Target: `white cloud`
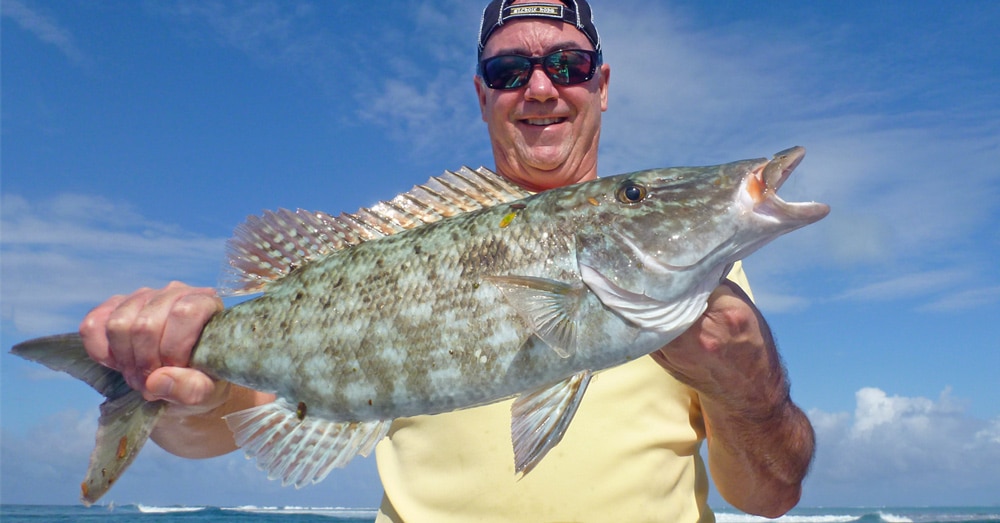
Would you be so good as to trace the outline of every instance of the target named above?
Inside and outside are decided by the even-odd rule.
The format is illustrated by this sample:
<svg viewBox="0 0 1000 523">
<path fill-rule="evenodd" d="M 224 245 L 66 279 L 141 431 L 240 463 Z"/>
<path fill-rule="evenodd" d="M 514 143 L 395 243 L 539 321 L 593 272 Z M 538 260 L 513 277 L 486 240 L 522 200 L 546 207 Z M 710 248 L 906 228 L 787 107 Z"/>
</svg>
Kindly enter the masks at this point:
<svg viewBox="0 0 1000 523">
<path fill-rule="evenodd" d="M 891 424 L 901 426 L 906 430 L 916 433 L 924 433 L 929 430 L 931 416 L 957 413 L 950 403 L 946 389 L 938 403 L 926 398 L 890 397 L 882 390 L 875 388 L 862 388 L 856 394 L 857 405 L 854 416 L 854 422 L 851 428 L 851 436 L 857 438 L 869 438 L 881 427 Z"/>
<path fill-rule="evenodd" d="M 2 202 L 2 239 L 0 243 L 0 268 L 3 278 L 2 318 L 5 328 L 9 326 L 24 335 L 50 334 L 75 328 L 84 312 L 113 294 L 129 292 L 139 287 L 163 285 L 173 279 L 189 280 L 210 286 L 222 265 L 224 240 L 209 238 L 181 231 L 174 227 L 149 221 L 127 205 L 92 196 L 64 194 L 42 201 L 30 201 L 17 195 L 4 194 Z"/>
<path fill-rule="evenodd" d="M 337 100 L 346 98 L 345 93 L 349 85 L 356 85 L 355 74 L 343 75 L 344 70 L 356 71 L 359 63 L 358 41 L 349 34 L 316 22 L 332 15 L 318 11 L 330 10 L 337 19 L 342 12 L 357 8 L 351 3 L 326 3 L 322 5 L 304 1 L 288 2 L 261 0 L 240 2 L 176 0 L 172 2 L 158 2 L 144 4 L 149 11 L 168 20 L 180 35 L 199 44 L 205 39 L 220 47 L 237 51 L 258 67 L 288 75 L 295 80 L 304 79 Z M 344 117 L 343 122 L 348 125 L 353 119 Z"/>
<path fill-rule="evenodd" d="M 455 0 L 445 0 L 438 2 L 424 2 L 416 6 L 412 24 L 401 25 L 394 21 L 393 30 L 381 27 L 379 21 L 372 21 L 376 26 L 370 33 L 371 45 L 361 50 L 368 58 L 360 76 L 371 78 L 361 82 L 355 94 L 356 114 L 366 122 L 380 127 L 394 140 L 408 144 L 415 157 L 445 151 L 465 162 L 481 161 L 486 151 L 462 154 L 458 151 L 473 151 L 486 142 L 486 130 L 480 116 L 474 92 L 476 29 L 482 6 Z"/>
<path fill-rule="evenodd" d="M 754 301 L 758 308 L 767 313 L 773 313 L 799 311 L 803 310 L 809 305 L 809 301 L 804 297 L 787 294 L 779 294 L 771 292 L 759 292 L 755 290 L 754 295 Z"/>
<path fill-rule="evenodd" d="M 768 45 L 747 33 L 698 30 L 690 25 L 681 11 L 645 3 L 619 7 L 601 14 L 601 28 L 606 60 L 611 66 L 610 101 L 602 136 L 603 146 L 602 169 L 606 174 L 662 165 L 705 164 L 762 156 L 793 145 L 785 137 L 773 151 L 773 126 L 791 117 L 793 113 L 773 110 L 781 99 L 794 108 L 794 87 L 772 73 L 775 62 L 794 64 L 789 58 L 800 50 L 790 41 L 787 46 Z M 762 110 L 767 110 L 768 118 L 757 117 Z"/>
<path fill-rule="evenodd" d="M 96 433 L 98 413 L 96 407 L 92 412 L 84 413 L 69 410 L 55 413 L 46 419 L 43 424 L 31 428 L 20 434 L 3 428 L 0 440 L 0 458 L 3 464 L 3 474 L 0 478 L 3 499 L 17 499 L 22 503 L 49 503 L 51 499 L 46 493 L 59 488 L 68 493 L 63 499 L 68 503 L 73 503 L 79 494 L 79 486 Z"/>
<path fill-rule="evenodd" d="M 180 1 L 172 3 L 163 3 L 150 6 L 153 10 L 194 24 L 207 26 L 207 33 L 224 46 L 234 48 L 253 58 L 269 64 L 283 62 L 299 66 L 304 61 L 310 61 L 321 48 L 321 42 L 314 42 L 310 45 L 304 45 L 308 38 L 301 33 L 302 25 L 306 23 L 312 10 L 309 4 L 260 1 L 235 3 L 214 1 L 206 2 Z"/>
<path fill-rule="evenodd" d="M 973 446 L 986 445 L 1000 445 L 1000 419 L 994 419 L 989 426 L 975 433 L 973 437 Z"/>
<path fill-rule="evenodd" d="M 1000 286 L 990 286 L 961 290 L 954 292 L 948 293 L 942 296 L 922 307 L 918 310 L 933 312 L 948 312 L 974 309 L 1000 303 Z"/>
<path fill-rule="evenodd" d="M 78 47 L 71 32 L 40 10 L 30 7 L 24 2 L 20 0 L 4 0 L 0 9 L 4 17 L 10 17 L 23 29 L 31 33 L 42 42 L 54 46 L 74 64 L 84 66 L 90 61 L 86 54 Z"/>
<path fill-rule="evenodd" d="M 415 84 L 388 78 L 372 92 L 359 97 L 358 115 L 367 122 L 384 128 L 391 138 L 401 142 L 409 142 L 412 154 L 420 154 L 429 150 L 435 152 L 454 147 L 465 149 L 484 139 L 485 130 L 477 112 L 472 111 L 474 105 L 467 103 L 452 103 L 456 100 L 473 101 L 471 73 L 465 74 L 459 71 L 442 71 L 433 78 L 427 78 Z"/>
<path fill-rule="evenodd" d="M 917 300 L 917 305 L 913 306 L 913 310 L 925 313 L 947 313 L 986 308 L 1000 303 L 1000 285 L 990 284 L 989 277 L 995 272 L 988 269 L 982 269 L 979 264 L 971 263 L 959 268 L 919 270 L 913 272 L 882 275 L 875 271 L 863 277 L 872 282 L 848 289 L 833 299 L 837 300 L 871 302 L 882 302 L 912 299 Z M 984 279 L 983 274 L 990 275 Z"/>
<path fill-rule="evenodd" d="M 863 502 L 872 493 L 928 492 L 938 497 L 925 499 L 927 504 L 943 503 L 960 499 L 964 492 L 974 496 L 987 492 L 1000 481 L 1000 418 L 984 421 L 970 415 L 961 401 L 956 400 L 946 388 L 937 399 L 891 395 L 880 389 L 868 387 L 856 391 L 856 411 L 831 413 L 815 410 L 808 412 L 817 434 L 817 456 L 808 481 L 807 496 L 828 503 L 837 503 L 828 494 L 838 492 L 855 502 Z M 951 478 L 948 485 L 941 485 L 942 478 Z M 965 499 L 968 504 L 978 502 L 974 497 Z M 989 503 L 992 499 L 979 499 L 979 503 Z M 881 503 L 892 503 L 887 499 L 881 499 Z"/>
<path fill-rule="evenodd" d="M 414 156 L 482 147 L 486 131 L 479 117 L 473 90 L 475 28 L 482 6 L 456 0 L 407 4 L 404 24 L 393 16 L 371 17 L 371 9 L 360 5 L 331 3 L 317 6 L 306 2 L 285 3 L 267 0 L 239 3 L 182 1 L 153 5 L 151 9 L 199 35 L 207 35 L 223 47 L 235 49 L 263 67 L 287 70 L 309 78 L 334 101 L 341 125 L 354 126 L 358 118 L 381 129 L 394 141 L 406 143 Z M 352 18 L 365 17 L 370 20 L 362 27 L 326 27 L 315 24 L 317 10 L 323 17 Z M 461 25 L 466 31 L 456 31 L 456 19 Z M 459 158 L 476 158 L 472 155 L 457 154 Z"/>
<path fill-rule="evenodd" d="M 924 295 L 945 289 L 953 288 L 957 285 L 971 279 L 972 275 L 956 270 L 938 270 L 899 275 L 887 280 L 874 283 L 858 288 L 849 290 L 838 297 L 842 299 L 869 300 L 891 300 Z"/>
</svg>

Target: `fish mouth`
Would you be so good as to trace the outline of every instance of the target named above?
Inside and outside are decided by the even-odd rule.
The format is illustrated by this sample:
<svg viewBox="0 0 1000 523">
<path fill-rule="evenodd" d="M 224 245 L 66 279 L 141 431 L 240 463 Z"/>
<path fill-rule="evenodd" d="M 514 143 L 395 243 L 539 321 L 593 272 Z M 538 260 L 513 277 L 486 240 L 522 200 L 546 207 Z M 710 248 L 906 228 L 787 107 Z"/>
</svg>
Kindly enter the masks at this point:
<svg viewBox="0 0 1000 523">
<path fill-rule="evenodd" d="M 795 146 L 775 154 L 771 160 L 761 164 L 752 170 L 746 181 L 746 189 L 754 203 L 753 210 L 756 214 L 767 216 L 784 221 L 790 220 L 805 225 L 820 220 L 831 211 L 828 205 L 815 202 L 787 202 L 778 196 L 777 192 L 805 156 L 805 147 Z"/>
</svg>

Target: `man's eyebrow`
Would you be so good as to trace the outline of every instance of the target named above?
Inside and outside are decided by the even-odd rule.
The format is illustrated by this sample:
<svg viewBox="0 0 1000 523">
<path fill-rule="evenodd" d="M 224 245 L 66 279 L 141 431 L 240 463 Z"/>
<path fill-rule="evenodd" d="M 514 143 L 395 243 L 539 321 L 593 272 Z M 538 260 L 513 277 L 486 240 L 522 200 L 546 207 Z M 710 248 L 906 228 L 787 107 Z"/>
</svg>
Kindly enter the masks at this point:
<svg viewBox="0 0 1000 523">
<path fill-rule="evenodd" d="M 580 49 L 588 50 L 588 46 L 584 46 L 577 42 L 569 40 L 551 44 L 544 49 L 543 56 L 559 50 Z M 512 55 L 530 56 L 531 52 L 523 47 L 509 47 L 498 49 L 489 56 Z"/>
</svg>

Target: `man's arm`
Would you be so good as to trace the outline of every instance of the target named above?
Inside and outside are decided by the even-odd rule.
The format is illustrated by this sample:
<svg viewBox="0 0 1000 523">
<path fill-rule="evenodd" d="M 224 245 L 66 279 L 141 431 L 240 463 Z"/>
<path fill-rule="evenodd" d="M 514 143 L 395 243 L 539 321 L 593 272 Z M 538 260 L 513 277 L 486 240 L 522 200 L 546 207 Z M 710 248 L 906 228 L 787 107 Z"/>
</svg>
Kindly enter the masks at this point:
<svg viewBox="0 0 1000 523">
<path fill-rule="evenodd" d="M 788 382 L 768 326 L 747 295 L 734 283 L 726 281 L 711 294 L 707 311 L 689 330 L 652 356 L 675 377 L 695 390 L 705 419 L 710 469 L 718 491 L 727 501 L 740 510 L 769 517 L 777 517 L 791 509 L 801 497 L 801 484 L 808 470 L 814 447 L 814 435 L 810 422 L 790 398 Z"/>
<path fill-rule="evenodd" d="M 175 455 L 193 459 L 215 457 L 237 449 L 232 433 L 223 419 L 228 414 L 274 401 L 274 395 L 259 392 L 226 382 L 216 382 L 210 398 L 200 404 L 193 405 L 173 404 L 163 414 L 149 437 L 161 447 Z"/>
<path fill-rule="evenodd" d="M 131 387 L 139 391 L 149 400 L 163 399 L 170 403 L 151 434 L 151 438 L 167 451 L 183 457 L 198 458 L 217 456 L 237 449 L 232 434 L 222 419 L 224 415 L 272 401 L 272 396 L 224 382 L 217 382 L 202 372 L 187 367 L 192 350 L 208 320 L 222 308 L 222 302 L 212 289 L 192 287 L 175 282 L 162 289 L 140 289 L 127 296 L 114 296 L 88 313 L 79 328 L 89 356 L 101 364 L 122 372 Z"/>
</svg>

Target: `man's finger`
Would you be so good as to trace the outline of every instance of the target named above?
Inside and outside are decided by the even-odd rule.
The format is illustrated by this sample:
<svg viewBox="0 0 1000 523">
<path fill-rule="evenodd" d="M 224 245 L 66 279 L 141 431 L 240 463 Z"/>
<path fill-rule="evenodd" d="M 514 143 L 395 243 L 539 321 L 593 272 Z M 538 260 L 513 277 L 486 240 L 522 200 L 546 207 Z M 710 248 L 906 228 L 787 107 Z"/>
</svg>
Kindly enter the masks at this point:
<svg viewBox="0 0 1000 523">
<path fill-rule="evenodd" d="M 118 368 L 113 356 L 110 351 L 106 325 L 110 315 L 127 297 L 123 295 L 115 295 L 91 310 L 82 320 L 78 330 L 90 358 L 110 368 Z"/>
<path fill-rule="evenodd" d="M 171 307 L 160 342 L 160 351 L 159 356 L 163 365 L 174 366 L 187 366 L 190 359 L 191 350 L 199 338 L 206 323 L 213 315 L 222 310 L 223 306 L 222 302 L 212 289 L 198 289 L 197 292 L 189 292 L 179 298 Z"/>
<path fill-rule="evenodd" d="M 164 400 L 178 405 L 203 407 L 207 411 L 218 406 L 210 403 L 217 398 L 216 382 L 205 374 L 194 369 L 178 367 L 161 367 L 150 374 L 146 381 L 146 400 Z"/>
</svg>

